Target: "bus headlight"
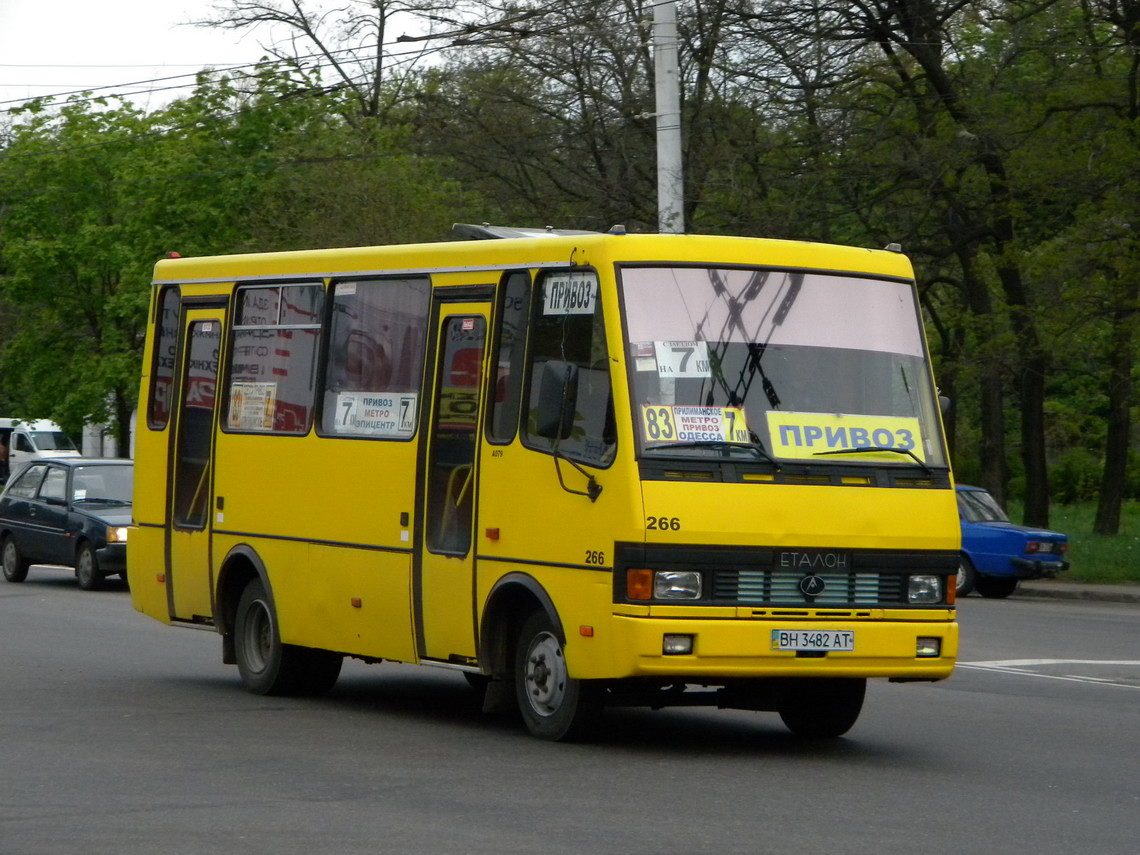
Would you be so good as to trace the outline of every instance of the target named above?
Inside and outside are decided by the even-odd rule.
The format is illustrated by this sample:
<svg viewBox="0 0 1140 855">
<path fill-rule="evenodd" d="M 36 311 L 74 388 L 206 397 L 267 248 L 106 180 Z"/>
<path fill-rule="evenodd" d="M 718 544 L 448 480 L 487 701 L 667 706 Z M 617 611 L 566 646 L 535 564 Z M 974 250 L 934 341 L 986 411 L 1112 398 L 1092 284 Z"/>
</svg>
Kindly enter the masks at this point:
<svg viewBox="0 0 1140 855">
<path fill-rule="evenodd" d="M 701 573 L 694 571 L 656 571 L 654 577 L 654 599 L 681 600 L 699 599 L 702 595 L 702 582 Z"/>
<path fill-rule="evenodd" d="M 909 577 L 908 596 L 908 602 L 912 604 L 936 604 L 942 602 L 942 580 L 939 575 L 914 575 Z"/>
<path fill-rule="evenodd" d="M 108 543 L 126 543 L 128 535 L 128 527 L 124 526 L 113 526 L 107 528 L 106 539 Z"/>
</svg>

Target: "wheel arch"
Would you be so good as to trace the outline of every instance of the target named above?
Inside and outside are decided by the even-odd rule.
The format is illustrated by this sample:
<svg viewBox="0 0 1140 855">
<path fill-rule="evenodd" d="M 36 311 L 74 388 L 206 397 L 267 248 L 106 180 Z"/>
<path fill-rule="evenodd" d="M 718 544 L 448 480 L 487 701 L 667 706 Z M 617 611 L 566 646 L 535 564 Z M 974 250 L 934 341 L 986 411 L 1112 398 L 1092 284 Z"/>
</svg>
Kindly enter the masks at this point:
<svg viewBox="0 0 1140 855">
<path fill-rule="evenodd" d="M 522 572 L 511 572 L 499 579 L 488 594 L 482 614 L 479 638 L 479 657 L 485 673 L 501 678 L 510 674 L 513 661 L 513 646 L 524 621 L 533 611 L 544 611 L 549 618 L 560 643 L 565 645 L 566 637 L 557 610 L 551 597 L 534 577 Z"/>
<path fill-rule="evenodd" d="M 236 664 L 233 635 L 238 603 L 245 588 L 253 579 L 261 579 L 271 606 L 276 611 L 272 589 L 264 563 L 254 548 L 247 544 L 240 544 L 232 548 L 223 559 L 215 590 L 215 624 L 223 639 L 223 664 Z"/>
</svg>

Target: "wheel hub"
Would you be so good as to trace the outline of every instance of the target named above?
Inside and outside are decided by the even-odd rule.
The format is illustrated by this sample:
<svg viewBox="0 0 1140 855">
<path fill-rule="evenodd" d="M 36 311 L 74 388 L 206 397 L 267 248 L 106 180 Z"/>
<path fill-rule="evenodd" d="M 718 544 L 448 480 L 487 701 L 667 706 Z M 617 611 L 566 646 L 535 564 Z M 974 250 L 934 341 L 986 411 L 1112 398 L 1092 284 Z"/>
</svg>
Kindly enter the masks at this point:
<svg viewBox="0 0 1140 855">
<path fill-rule="evenodd" d="M 534 639 L 529 652 L 525 677 L 527 686 L 527 696 L 534 711 L 541 716 L 548 716 L 557 712 L 563 702 L 567 677 L 566 667 L 560 646 L 556 638 L 547 632 Z"/>
</svg>

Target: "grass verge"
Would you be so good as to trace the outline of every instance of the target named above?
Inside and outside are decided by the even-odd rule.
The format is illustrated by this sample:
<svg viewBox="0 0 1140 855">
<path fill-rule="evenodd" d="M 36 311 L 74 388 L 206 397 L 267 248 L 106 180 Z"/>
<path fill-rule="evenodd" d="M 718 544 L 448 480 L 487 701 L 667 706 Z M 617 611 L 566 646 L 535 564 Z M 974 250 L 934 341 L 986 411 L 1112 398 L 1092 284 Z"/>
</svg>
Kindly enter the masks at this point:
<svg viewBox="0 0 1140 855">
<path fill-rule="evenodd" d="M 1068 505 L 1053 505 L 1050 515 L 1050 528 L 1068 534 L 1070 542 L 1068 557 L 1071 563 L 1070 570 L 1059 577 L 1073 581 L 1108 584 L 1117 583 L 1140 583 L 1140 501 L 1125 502 L 1122 511 L 1120 533 L 1115 536 L 1095 535 L 1092 531 L 1096 508 L 1095 502 L 1085 502 Z"/>
</svg>

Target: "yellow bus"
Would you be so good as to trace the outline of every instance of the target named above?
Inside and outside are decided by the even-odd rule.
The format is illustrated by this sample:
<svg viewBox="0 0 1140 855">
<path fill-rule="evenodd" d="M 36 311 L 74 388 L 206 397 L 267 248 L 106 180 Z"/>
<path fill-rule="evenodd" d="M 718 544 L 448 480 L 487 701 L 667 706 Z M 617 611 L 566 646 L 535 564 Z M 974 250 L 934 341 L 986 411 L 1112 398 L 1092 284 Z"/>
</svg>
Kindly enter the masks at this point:
<svg viewBox="0 0 1140 855">
<path fill-rule="evenodd" d="M 423 664 L 463 672 L 490 709 L 515 704 L 530 732 L 547 740 L 582 737 L 610 706 L 701 705 L 776 712 L 793 733 L 830 738 L 848 731 L 861 712 L 867 678 L 934 682 L 952 674 L 958 643 L 954 593 L 960 526 L 911 265 L 899 251 L 732 237 L 567 232 L 456 226 L 465 239 L 430 244 L 168 259 L 156 264 L 141 391 L 129 576 L 134 607 L 165 623 L 214 629 L 247 690 L 267 694 L 317 694 L 335 685 L 344 657 Z"/>
</svg>

